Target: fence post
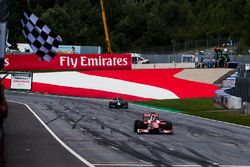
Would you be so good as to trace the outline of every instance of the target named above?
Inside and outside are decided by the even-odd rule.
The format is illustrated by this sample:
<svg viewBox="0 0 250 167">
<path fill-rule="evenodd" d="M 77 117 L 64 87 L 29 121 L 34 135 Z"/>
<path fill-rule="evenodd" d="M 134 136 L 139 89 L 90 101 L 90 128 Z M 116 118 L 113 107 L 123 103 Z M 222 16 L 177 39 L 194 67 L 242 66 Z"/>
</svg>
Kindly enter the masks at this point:
<svg viewBox="0 0 250 167">
<path fill-rule="evenodd" d="M 0 20 L 0 71 L 4 66 L 5 51 L 6 37 L 6 32 L 7 26 L 7 22 L 1 22 Z"/>
</svg>

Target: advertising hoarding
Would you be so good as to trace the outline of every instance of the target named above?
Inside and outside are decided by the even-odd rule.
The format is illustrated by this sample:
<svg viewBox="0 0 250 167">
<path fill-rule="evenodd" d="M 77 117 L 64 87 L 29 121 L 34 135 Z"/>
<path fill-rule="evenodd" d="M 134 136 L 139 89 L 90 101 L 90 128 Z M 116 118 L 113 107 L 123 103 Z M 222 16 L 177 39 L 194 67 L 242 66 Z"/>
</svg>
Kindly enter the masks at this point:
<svg viewBox="0 0 250 167">
<path fill-rule="evenodd" d="M 11 74 L 11 87 L 10 87 L 11 89 L 26 90 L 31 90 L 32 88 L 32 77 L 33 77 L 32 73 L 28 72 L 15 72 Z"/>
<path fill-rule="evenodd" d="M 8 71 L 15 71 L 20 70 L 24 71 L 35 70 L 43 71 L 58 70 L 62 70 L 62 71 L 66 70 L 70 71 L 71 70 L 106 70 L 127 69 L 131 69 L 131 54 L 59 54 L 54 57 L 50 62 L 43 61 L 37 55 L 33 54 L 15 54 L 11 55 L 6 55 L 5 63 L 3 70 Z"/>
<path fill-rule="evenodd" d="M 75 46 L 71 45 L 73 46 L 69 45 L 59 45 L 58 49 L 58 53 L 61 54 L 80 54 L 81 52 L 80 46 L 77 46 L 73 45 Z"/>
<path fill-rule="evenodd" d="M 68 45 L 59 45 L 58 49 L 58 53 L 61 54 L 101 54 L 102 50 L 100 46 L 84 46 Z"/>
</svg>

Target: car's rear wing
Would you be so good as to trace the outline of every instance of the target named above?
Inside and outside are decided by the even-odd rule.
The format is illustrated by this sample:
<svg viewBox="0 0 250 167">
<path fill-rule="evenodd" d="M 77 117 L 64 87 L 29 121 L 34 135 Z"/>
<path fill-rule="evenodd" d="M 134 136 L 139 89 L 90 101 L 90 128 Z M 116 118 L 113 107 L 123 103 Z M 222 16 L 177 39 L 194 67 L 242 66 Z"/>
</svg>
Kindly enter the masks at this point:
<svg viewBox="0 0 250 167">
<path fill-rule="evenodd" d="M 144 118 L 148 118 L 152 116 L 150 115 L 154 115 L 155 117 L 159 117 L 159 114 L 155 113 L 154 114 L 150 113 L 144 113 L 143 116 Z"/>
</svg>

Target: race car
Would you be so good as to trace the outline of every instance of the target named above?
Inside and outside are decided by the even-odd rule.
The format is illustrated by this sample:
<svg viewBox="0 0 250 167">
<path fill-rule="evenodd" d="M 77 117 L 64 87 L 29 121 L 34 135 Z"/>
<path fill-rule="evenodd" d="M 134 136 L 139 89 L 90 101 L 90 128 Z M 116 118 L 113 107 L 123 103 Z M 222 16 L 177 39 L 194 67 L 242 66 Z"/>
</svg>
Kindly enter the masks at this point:
<svg viewBox="0 0 250 167">
<path fill-rule="evenodd" d="M 128 102 L 125 101 L 120 98 L 114 98 L 113 100 L 109 102 L 109 108 L 126 108 L 127 110 L 128 106 Z"/>
<path fill-rule="evenodd" d="M 134 123 L 134 132 L 139 134 L 144 133 L 158 133 L 173 134 L 173 130 L 172 123 L 168 121 L 164 120 L 160 120 L 159 118 L 159 114 L 157 113 L 145 113 L 144 112 L 142 121 L 140 120 L 135 120 Z"/>
</svg>

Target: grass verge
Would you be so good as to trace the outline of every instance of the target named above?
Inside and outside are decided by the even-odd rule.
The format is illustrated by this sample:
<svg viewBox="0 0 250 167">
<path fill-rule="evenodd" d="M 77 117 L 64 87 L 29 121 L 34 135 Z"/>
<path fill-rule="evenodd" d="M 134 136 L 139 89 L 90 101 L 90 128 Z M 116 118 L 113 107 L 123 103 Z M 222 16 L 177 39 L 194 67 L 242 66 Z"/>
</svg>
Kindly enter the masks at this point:
<svg viewBox="0 0 250 167">
<path fill-rule="evenodd" d="M 248 126 L 250 127 L 250 115 L 240 114 L 242 113 L 231 111 L 233 110 L 228 110 L 223 107 L 219 106 L 215 104 L 214 103 L 212 98 L 200 98 L 196 99 L 174 99 L 160 100 L 140 101 L 135 102 L 142 105 L 157 107 L 155 108 L 157 108 L 169 110 L 169 109 L 175 112 L 178 111 L 187 114 L 201 117 L 206 118 L 232 123 Z"/>
</svg>

